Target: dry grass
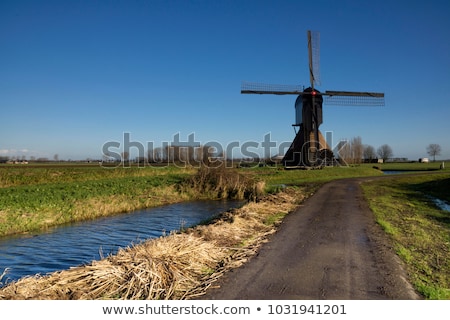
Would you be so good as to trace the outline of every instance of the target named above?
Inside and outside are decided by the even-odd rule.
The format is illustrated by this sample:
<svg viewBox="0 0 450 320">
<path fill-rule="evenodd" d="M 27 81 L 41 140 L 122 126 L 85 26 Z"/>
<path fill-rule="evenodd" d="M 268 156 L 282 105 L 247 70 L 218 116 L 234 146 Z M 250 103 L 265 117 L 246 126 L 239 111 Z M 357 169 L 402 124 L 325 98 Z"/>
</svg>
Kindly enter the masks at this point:
<svg viewBox="0 0 450 320">
<path fill-rule="evenodd" d="M 258 181 L 253 174 L 245 174 L 236 169 L 226 167 L 223 165 L 219 167 L 213 167 L 203 166 L 199 168 L 196 174 L 192 176 L 192 177 L 182 189 L 187 193 L 193 192 L 198 194 L 202 194 L 210 198 L 224 199 L 228 198 L 241 199 L 247 199 L 256 200 L 264 191 L 265 185 L 265 181 Z"/>
<path fill-rule="evenodd" d="M 288 188 L 283 192 L 265 197 L 256 202 L 252 202 L 239 209 L 227 212 L 211 224 L 198 226 L 185 231 L 156 239 L 131 247 L 120 250 L 117 254 L 84 266 L 76 267 L 44 276 L 26 277 L 10 284 L 0 290 L 0 299 L 171 299 L 188 299 L 201 295 L 227 270 L 240 266 L 256 253 L 258 247 L 267 240 L 267 236 L 276 231 L 277 219 L 271 219 L 290 213 L 304 198 L 304 192 L 297 188 Z M 267 224 L 269 220 L 276 223 Z"/>
</svg>

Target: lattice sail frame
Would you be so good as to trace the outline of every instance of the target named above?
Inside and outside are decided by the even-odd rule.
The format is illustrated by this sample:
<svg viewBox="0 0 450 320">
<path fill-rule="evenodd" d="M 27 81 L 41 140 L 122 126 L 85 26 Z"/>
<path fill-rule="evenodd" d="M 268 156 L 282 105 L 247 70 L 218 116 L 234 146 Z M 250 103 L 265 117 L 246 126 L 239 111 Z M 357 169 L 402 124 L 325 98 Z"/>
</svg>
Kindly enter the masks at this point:
<svg viewBox="0 0 450 320">
<path fill-rule="evenodd" d="M 324 96 L 324 104 L 339 106 L 385 106 L 384 93 L 368 92 L 335 91 L 327 91 L 323 92 L 318 92 L 315 94 Z M 304 86 L 300 85 L 269 84 L 250 82 L 242 82 L 241 89 L 241 93 L 246 94 L 257 94 L 296 95 L 300 95 L 311 94 L 311 92 L 304 92 Z"/>
<path fill-rule="evenodd" d="M 317 31 L 307 31 L 308 44 L 309 58 L 310 78 L 311 86 L 313 89 L 315 85 L 320 86 L 321 82 L 320 77 L 320 33 Z"/>
<path fill-rule="evenodd" d="M 361 95 L 353 95 L 349 94 L 349 95 L 340 94 L 336 95 L 331 94 L 327 94 L 328 90 L 324 95 L 324 99 L 323 103 L 328 105 L 341 106 L 369 106 L 377 107 L 385 105 L 384 94 L 365 92 L 367 93 L 361 93 Z M 355 93 L 360 93 L 359 91 Z"/>
<path fill-rule="evenodd" d="M 305 86 L 299 85 L 295 85 L 273 84 L 268 84 L 253 82 L 242 82 L 241 87 L 241 93 L 255 94 L 302 94 Z"/>
</svg>

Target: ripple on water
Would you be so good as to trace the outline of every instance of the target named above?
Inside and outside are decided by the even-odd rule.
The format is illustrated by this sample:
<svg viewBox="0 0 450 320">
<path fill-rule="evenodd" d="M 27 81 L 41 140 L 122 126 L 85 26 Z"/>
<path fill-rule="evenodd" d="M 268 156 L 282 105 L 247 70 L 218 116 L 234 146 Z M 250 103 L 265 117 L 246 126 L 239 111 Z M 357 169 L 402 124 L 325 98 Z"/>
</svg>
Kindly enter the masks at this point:
<svg viewBox="0 0 450 320">
<path fill-rule="evenodd" d="M 174 230 L 195 225 L 231 208 L 241 206 L 243 201 L 193 201 L 137 211 L 130 214 L 124 214 L 57 227 L 38 234 L 18 235 L 0 238 L 0 276 L 5 268 L 9 268 L 8 272 L 0 281 L 4 284 L 9 281 L 16 280 L 24 276 L 38 274 L 42 275 L 74 266 L 85 264 L 111 254 L 115 254 L 119 248 L 142 242 L 143 240 L 160 237 Z"/>
</svg>

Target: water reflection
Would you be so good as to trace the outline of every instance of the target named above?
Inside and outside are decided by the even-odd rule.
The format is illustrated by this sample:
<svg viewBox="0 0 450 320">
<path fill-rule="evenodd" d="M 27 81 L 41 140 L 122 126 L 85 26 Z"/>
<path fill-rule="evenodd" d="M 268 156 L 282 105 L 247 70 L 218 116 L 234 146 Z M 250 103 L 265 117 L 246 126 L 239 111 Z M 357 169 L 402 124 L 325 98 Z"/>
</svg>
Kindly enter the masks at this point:
<svg viewBox="0 0 450 320">
<path fill-rule="evenodd" d="M 9 268 L 8 273 L 0 280 L 3 284 L 7 281 L 15 280 L 27 275 L 44 274 L 91 262 L 109 254 L 115 254 L 120 247 L 126 247 L 133 243 L 138 243 L 146 239 L 159 237 L 181 228 L 195 225 L 231 208 L 240 206 L 242 201 L 194 201 L 141 210 L 130 214 L 125 214 L 102 218 L 91 221 L 77 223 L 51 229 L 44 233 L 29 235 L 23 235 L 0 238 L 0 276 L 5 268 Z"/>
</svg>

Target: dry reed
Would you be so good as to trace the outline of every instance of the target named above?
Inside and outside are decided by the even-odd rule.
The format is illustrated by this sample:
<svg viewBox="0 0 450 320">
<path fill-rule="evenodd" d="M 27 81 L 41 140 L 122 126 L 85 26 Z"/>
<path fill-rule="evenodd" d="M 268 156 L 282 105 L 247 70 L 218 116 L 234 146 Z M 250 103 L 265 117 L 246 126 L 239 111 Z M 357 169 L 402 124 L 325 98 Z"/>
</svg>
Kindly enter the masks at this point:
<svg viewBox="0 0 450 320">
<path fill-rule="evenodd" d="M 259 246 L 267 240 L 267 235 L 276 231 L 276 225 L 266 225 L 267 218 L 273 215 L 287 214 L 293 210 L 305 196 L 301 189 L 288 189 L 275 195 L 268 195 L 256 202 L 251 202 L 241 208 L 227 212 L 210 224 L 191 228 L 182 233 L 174 233 L 168 236 L 150 240 L 138 245 L 122 249 L 116 254 L 83 266 L 75 267 L 43 276 L 25 277 L 0 289 L 0 299 L 174 299 L 189 299 L 203 294 L 227 270 L 240 266 L 256 253 Z"/>
<path fill-rule="evenodd" d="M 265 182 L 256 180 L 254 175 L 242 173 L 235 169 L 223 166 L 215 167 L 203 166 L 199 168 L 196 174 L 189 180 L 185 186 L 185 192 L 194 192 L 198 194 L 206 195 L 210 198 L 226 199 L 227 198 L 244 199 L 255 200 L 264 192 Z"/>
</svg>

